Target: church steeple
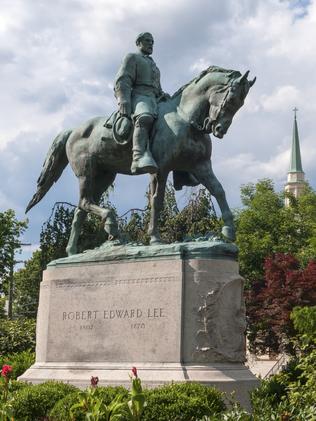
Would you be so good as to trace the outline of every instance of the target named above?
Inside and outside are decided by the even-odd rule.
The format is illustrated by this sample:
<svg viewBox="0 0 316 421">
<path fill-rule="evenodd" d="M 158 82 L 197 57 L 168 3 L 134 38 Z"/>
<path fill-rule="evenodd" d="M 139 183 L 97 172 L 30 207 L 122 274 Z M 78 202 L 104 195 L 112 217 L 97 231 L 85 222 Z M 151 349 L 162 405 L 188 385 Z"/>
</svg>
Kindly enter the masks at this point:
<svg viewBox="0 0 316 421">
<path fill-rule="evenodd" d="M 305 176 L 302 167 L 299 138 L 297 122 L 297 113 L 298 109 L 296 107 L 293 109 L 294 113 L 293 134 L 292 139 L 291 160 L 288 175 L 287 183 L 285 187 L 285 191 L 293 194 L 297 198 L 302 194 L 305 184 Z M 285 200 L 285 205 L 289 207 L 289 200 L 287 197 Z"/>
<path fill-rule="evenodd" d="M 301 160 L 300 146 L 299 141 L 299 137 L 297 123 L 297 118 L 296 114 L 298 110 L 296 107 L 293 109 L 294 113 L 294 119 L 293 130 L 292 143 L 291 160 L 289 172 L 303 172 Z"/>
</svg>

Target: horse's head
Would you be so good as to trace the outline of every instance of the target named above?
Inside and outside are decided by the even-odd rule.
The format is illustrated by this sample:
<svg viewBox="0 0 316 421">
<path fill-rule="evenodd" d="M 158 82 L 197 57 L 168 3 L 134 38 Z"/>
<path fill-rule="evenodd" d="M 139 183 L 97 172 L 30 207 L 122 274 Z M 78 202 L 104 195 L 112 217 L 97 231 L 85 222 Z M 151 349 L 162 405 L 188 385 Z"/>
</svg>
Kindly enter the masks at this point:
<svg viewBox="0 0 316 421">
<path fill-rule="evenodd" d="M 209 104 L 209 116 L 207 119 L 207 131 L 212 132 L 214 136 L 221 138 L 225 135 L 230 125 L 235 114 L 244 103 L 245 98 L 247 95 L 251 86 L 255 83 L 256 77 L 252 80 L 248 80 L 249 70 L 243 76 L 238 72 L 234 72 L 232 77 L 228 82 L 221 84 L 215 89 L 210 89 Z"/>
</svg>

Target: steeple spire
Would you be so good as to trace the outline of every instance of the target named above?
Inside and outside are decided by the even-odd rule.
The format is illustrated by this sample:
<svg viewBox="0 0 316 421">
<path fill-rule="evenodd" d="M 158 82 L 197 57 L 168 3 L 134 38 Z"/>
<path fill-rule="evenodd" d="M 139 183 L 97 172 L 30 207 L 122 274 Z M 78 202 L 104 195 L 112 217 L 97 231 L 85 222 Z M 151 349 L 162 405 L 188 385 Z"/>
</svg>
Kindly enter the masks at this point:
<svg viewBox="0 0 316 421">
<path fill-rule="evenodd" d="M 293 130 L 292 143 L 291 160 L 289 172 L 303 172 L 301 160 L 301 156 L 300 149 L 299 139 L 296 114 L 298 110 L 296 107 L 293 109 L 294 113 L 294 119 Z"/>
<path fill-rule="evenodd" d="M 297 121 L 297 113 L 298 109 L 296 107 L 293 109 L 294 113 L 294 119 L 292 140 L 291 159 L 290 166 L 288 174 L 287 183 L 285 186 L 285 191 L 293 194 L 297 198 L 301 195 L 304 189 L 305 183 L 305 176 L 302 167 L 300 148 Z M 289 206 L 290 202 L 289 198 L 285 198 L 285 205 Z"/>
</svg>

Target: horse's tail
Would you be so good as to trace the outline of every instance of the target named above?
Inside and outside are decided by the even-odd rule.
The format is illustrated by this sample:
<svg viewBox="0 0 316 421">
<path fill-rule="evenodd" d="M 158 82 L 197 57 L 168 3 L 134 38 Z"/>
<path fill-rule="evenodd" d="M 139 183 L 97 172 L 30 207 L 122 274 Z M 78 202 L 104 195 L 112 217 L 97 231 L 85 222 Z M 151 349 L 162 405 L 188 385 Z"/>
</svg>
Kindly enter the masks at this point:
<svg viewBox="0 0 316 421">
<path fill-rule="evenodd" d="M 73 130 L 65 130 L 58 135 L 54 140 L 49 150 L 43 165 L 43 168 L 39 177 L 37 181 L 37 190 L 33 197 L 29 203 L 26 209 L 26 213 L 41 200 L 53 184 L 58 180 L 67 164 L 68 164 L 68 160 L 65 149 L 66 143 L 72 131 Z"/>
</svg>

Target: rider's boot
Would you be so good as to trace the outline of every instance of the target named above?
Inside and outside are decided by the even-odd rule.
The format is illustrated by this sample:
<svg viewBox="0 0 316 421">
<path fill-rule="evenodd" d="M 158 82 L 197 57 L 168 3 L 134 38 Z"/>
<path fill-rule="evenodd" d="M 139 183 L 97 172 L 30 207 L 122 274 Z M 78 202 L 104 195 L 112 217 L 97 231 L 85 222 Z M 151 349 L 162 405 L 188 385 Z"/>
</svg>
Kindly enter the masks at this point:
<svg viewBox="0 0 316 421">
<path fill-rule="evenodd" d="M 141 174 L 150 173 L 152 174 L 158 172 L 158 167 L 150 152 L 148 147 L 149 141 L 149 131 L 152 124 L 153 120 L 151 116 L 143 115 L 136 119 L 135 126 L 133 136 L 133 159 L 131 169 L 132 174 Z"/>
</svg>

